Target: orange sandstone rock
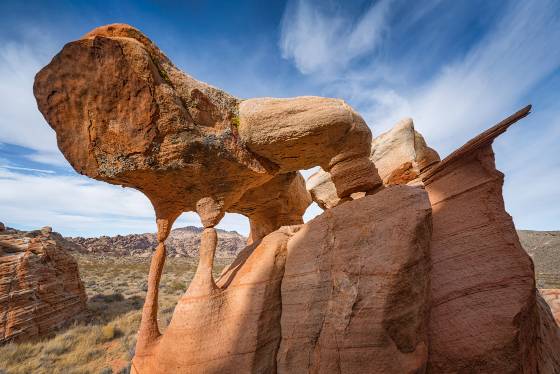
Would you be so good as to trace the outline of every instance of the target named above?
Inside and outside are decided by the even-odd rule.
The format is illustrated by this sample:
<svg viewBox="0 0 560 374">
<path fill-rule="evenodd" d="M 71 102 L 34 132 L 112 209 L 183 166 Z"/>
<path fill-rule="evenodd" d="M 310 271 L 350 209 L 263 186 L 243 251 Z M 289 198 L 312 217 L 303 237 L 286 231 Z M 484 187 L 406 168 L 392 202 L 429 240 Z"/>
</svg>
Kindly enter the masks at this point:
<svg viewBox="0 0 560 374">
<path fill-rule="evenodd" d="M 46 229 L 27 233 L 14 230 L 5 230 L 0 232 L 0 344 L 15 341 L 22 341 L 47 335 L 65 324 L 80 313 L 86 311 L 86 294 L 80 278 L 77 263 L 64 249 L 60 238 Z"/>
<path fill-rule="evenodd" d="M 301 215 L 308 204 L 307 193 L 303 193 L 300 180 L 294 177 L 296 171 L 320 165 L 331 172 L 337 193 L 342 197 L 375 189 L 381 182 L 375 167 L 368 158 L 371 133 L 363 119 L 341 100 L 315 97 L 240 100 L 221 90 L 199 81 L 182 72 L 141 32 L 128 25 L 116 24 L 97 28 L 79 40 L 69 43 L 35 76 L 34 91 L 39 109 L 56 133 L 59 147 L 75 170 L 96 179 L 137 189 L 149 198 L 155 209 L 159 243 L 150 267 L 147 295 L 140 326 L 137 353 L 141 355 L 161 336 L 157 323 L 157 291 L 166 254 L 165 241 L 176 218 L 184 211 L 197 211 L 206 230 L 201 242 L 201 260 L 190 291 L 195 294 L 211 292 L 214 288 L 211 270 L 216 244 L 214 227 L 228 210 L 244 212 L 253 220 L 252 241 L 286 224 L 301 223 Z M 288 206 L 268 201 L 265 195 L 276 190 L 278 186 L 286 186 L 289 193 L 298 191 L 299 195 L 279 196 Z M 253 201 L 262 201 L 264 205 L 253 210 Z M 242 199 L 248 191 L 252 199 Z M 263 185 L 276 178 L 270 185 Z"/>
<path fill-rule="evenodd" d="M 560 332 L 547 305 L 536 291 L 532 263 L 520 245 L 511 219 L 505 211 L 501 191 L 503 175 L 495 169 L 491 142 L 530 110 L 529 106 L 475 138 L 442 161 L 414 129 L 411 119 L 400 122 L 394 129 L 372 141 L 370 131 L 363 119 L 341 100 L 316 97 L 239 99 L 182 73 L 147 37 L 129 25 L 111 25 L 98 28 L 66 46 L 36 77 L 34 91 L 39 108 L 56 133 L 60 149 L 76 170 L 93 178 L 138 189 L 148 197 L 155 208 L 159 243 L 153 255 L 133 366 L 134 373 L 204 372 L 209 373 L 304 373 L 560 373 Z M 165 241 L 176 218 L 184 211 L 197 211 L 204 226 L 196 275 L 176 308 L 167 331 L 162 336 L 157 323 L 158 288 L 166 253 Z M 251 219 L 250 244 L 216 282 L 211 273 L 217 240 L 215 226 L 227 211 L 244 214 Z M 328 210 L 305 225 L 301 216 L 311 201 L 298 170 L 321 165 L 326 175 L 312 177 L 311 197 Z M 29 262 L 27 253 L 36 253 L 39 240 L 32 242 L 22 259 L 23 269 Z M 81 299 L 73 293 L 71 305 L 77 309 Z"/>
</svg>

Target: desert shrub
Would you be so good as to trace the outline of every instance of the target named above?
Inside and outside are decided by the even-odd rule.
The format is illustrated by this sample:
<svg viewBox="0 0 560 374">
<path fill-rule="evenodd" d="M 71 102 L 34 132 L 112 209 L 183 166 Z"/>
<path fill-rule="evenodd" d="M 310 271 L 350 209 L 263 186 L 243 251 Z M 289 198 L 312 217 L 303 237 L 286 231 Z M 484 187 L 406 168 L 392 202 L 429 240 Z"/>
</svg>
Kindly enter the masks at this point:
<svg viewBox="0 0 560 374">
<path fill-rule="evenodd" d="M 100 336 L 102 341 L 108 341 L 113 340 L 113 339 L 122 335 L 122 333 L 115 325 L 111 324 L 101 327 L 101 331 Z"/>
</svg>

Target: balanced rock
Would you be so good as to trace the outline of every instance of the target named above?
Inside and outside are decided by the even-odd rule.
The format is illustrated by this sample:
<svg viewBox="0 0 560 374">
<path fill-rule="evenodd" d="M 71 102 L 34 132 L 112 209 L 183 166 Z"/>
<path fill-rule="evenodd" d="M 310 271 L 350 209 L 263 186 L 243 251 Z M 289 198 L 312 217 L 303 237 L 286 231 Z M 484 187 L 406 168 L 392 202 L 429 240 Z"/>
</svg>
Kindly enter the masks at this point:
<svg viewBox="0 0 560 374">
<path fill-rule="evenodd" d="M 319 165 L 331 171 L 340 195 L 372 189 L 380 183 L 374 165 L 367 159 L 372 134 L 363 119 L 341 100 L 315 97 L 304 97 L 289 99 L 256 99 L 240 100 L 223 91 L 196 80 L 177 69 L 155 45 L 139 31 L 127 25 L 110 25 L 95 29 L 79 40 L 69 43 L 36 75 L 34 90 L 39 109 L 56 132 L 59 146 L 65 156 L 76 170 L 93 178 L 138 189 L 148 196 L 154 207 L 158 218 L 170 220 L 184 211 L 198 211 L 197 204 L 201 199 L 213 199 L 219 211 L 226 212 L 248 190 L 266 182 L 278 174 L 293 172 Z"/>
<path fill-rule="evenodd" d="M 158 229 L 157 244 L 148 275 L 148 285 L 132 367 L 134 373 L 169 373 L 192 372 L 219 373 L 560 373 L 560 331 L 547 304 L 537 292 L 531 258 L 522 250 L 511 218 L 505 211 L 502 195 L 503 175 L 495 169 L 491 141 L 531 110 L 527 107 L 488 130 L 442 160 L 414 129 L 411 119 L 400 122 L 393 130 L 375 139 L 361 117 L 341 100 L 315 97 L 239 99 L 180 72 L 147 37 L 128 25 L 110 25 L 93 30 L 82 39 L 69 43 L 36 77 L 34 91 L 40 110 L 57 134 L 59 147 L 75 169 L 93 178 L 138 189 L 150 199 L 154 207 Z M 198 268 L 163 335 L 158 326 L 158 290 L 166 254 L 165 241 L 178 214 L 195 210 L 202 220 Z M 244 214 L 251 220 L 250 243 L 216 281 L 212 269 L 218 238 L 215 226 L 228 211 Z M 301 216 L 311 201 L 298 170 L 320 166 L 328 176 L 314 177 L 310 196 L 327 210 L 305 225 Z M 47 234 L 41 232 L 28 236 L 30 241 Z"/>
<path fill-rule="evenodd" d="M 46 233 L 30 237 L 24 232 L 11 230 L 0 232 L 0 344 L 15 341 L 21 341 L 46 335 L 59 328 L 86 309 L 86 294 L 79 276 L 78 265 L 62 246 L 59 237 Z"/>
<path fill-rule="evenodd" d="M 158 244 L 152 260 L 136 352 L 140 355 L 147 353 L 161 336 L 157 323 L 158 287 L 166 254 L 165 242 L 176 219 L 182 212 L 193 211 L 198 214 L 204 227 L 201 237 L 199 266 L 187 293 L 192 295 L 216 292 L 217 287 L 211 273 L 217 242 L 216 227 L 226 212 L 241 212 L 253 221 L 250 240 L 259 239 L 282 226 L 302 223 L 302 214 L 310 201 L 297 170 L 319 166 L 330 172 L 339 197 L 375 190 L 383 183 L 369 157 L 372 135 L 366 123 L 349 105 L 338 99 L 311 97 L 283 99 L 266 98 L 241 100 L 182 72 L 141 32 L 129 25 L 117 24 L 96 28 L 79 40 L 69 43 L 35 76 L 34 93 L 40 111 L 56 133 L 59 147 L 75 170 L 96 179 L 137 189 L 146 195 L 154 207 L 158 232 Z M 285 187 L 288 195 L 277 193 Z M 277 201 L 271 201 L 270 196 L 277 196 Z"/>
<path fill-rule="evenodd" d="M 376 166 L 384 185 L 411 184 L 420 182 L 417 177 L 440 160 L 438 153 L 427 145 L 422 135 L 415 130 L 412 119 L 406 118 L 397 123 L 392 129 L 373 139 L 371 147 L 370 159 Z M 321 169 L 308 178 L 306 185 L 314 201 L 323 209 L 328 209 L 350 199 L 348 198 L 339 198 L 330 173 Z M 363 195 L 353 197 L 362 197 Z"/>
</svg>

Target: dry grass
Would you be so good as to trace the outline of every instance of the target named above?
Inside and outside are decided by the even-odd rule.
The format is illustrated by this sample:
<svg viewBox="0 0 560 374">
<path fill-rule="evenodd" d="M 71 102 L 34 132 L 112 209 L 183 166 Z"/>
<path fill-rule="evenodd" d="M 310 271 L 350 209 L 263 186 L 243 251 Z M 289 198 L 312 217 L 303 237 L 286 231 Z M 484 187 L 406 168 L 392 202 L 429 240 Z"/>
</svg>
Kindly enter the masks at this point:
<svg viewBox="0 0 560 374">
<path fill-rule="evenodd" d="M 141 308 L 145 297 L 147 276 L 150 259 L 134 257 L 106 258 L 90 255 L 77 255 L 81 277 L 84 282 L 88 296 L 88 306 L 89 314 L 83 321 L 78 321 L 55 335 L 38 341 L 17 344 L 13 343 L 0 347 L 0 374 L 54 373 L 76 374 L 95 373 L 128 373 L 130 360 L 134 354 L 136 335 L 140 320 Z M 185 290 L 195 272 L 197 260 L 188 258 L 168 258 L 165 267 L 160 286 L 160 308 L 159 318 L 162 329 L 166 327 L 172 315 L 176 302 Z M 227 265 L 228 261 L 217 259 L 215 270 L 216 275 Z"/>
</svg>

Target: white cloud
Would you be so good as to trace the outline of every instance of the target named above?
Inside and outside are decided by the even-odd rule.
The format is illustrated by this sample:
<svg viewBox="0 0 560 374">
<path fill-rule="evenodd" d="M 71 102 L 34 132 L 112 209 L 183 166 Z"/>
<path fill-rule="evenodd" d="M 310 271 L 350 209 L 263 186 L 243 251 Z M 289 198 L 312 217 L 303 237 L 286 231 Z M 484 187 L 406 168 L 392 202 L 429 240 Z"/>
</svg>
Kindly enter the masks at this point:
<svg viewBox="0 0 560 374">
<path fill-rule="evenodd" d="M 444 62 L 434 75 L 426 77 L 413 76 L 412 71 L 392 71 L 390 61 L 377 61 L 373 55 L 358 67 L 348 63 L 356 54 L 343 54 L 342 60 L 337 56 L 350 45 L 353 30 L 349 32 L 346 20 L 335 13 L 332 26 L 319 8 L 311 6 L 308 2 L 298 2 L 296 7 L 286 14 L 282 30 L 282 47 L 285 55 L 293 59 L 297 67 L 303 72 L 317 75 L 324 84 L 324 90 L 330 95 L 344 98 L 357 108 L 377 134 L 390 128 L 400 118 L 407 116 L 414 118 L 417 129 L 424 134 L 430 144 L 444 156 L 463 144 L 480 132 L 526 104 L 523 100 L 531 94 L 532 90 L 560 68 L 560 50 L 557 46 L 560 39 L 559 4 L 553 0 L 531 1 L 504 3 L 500 18 L 484 37 L 458 59 Z M 541 106 L 533 101 L 535 113 L 497 142 L 497 164 L 506 174 L 504 193 L 506 205 L 520 228 L 560 229 L 560 217 L 555 207 L 560 197 L 557 186 L 560 180 L 557 152 L 560 147 L 558 108 Z M 364 54 L 382 46 L 378 37 L 375 43 L 365 44 Z M 537 126 L 538 122 L 545 120 L 550 125 L 541 131 Z M 398 81 L 396 86 L 393 77 L 415 79 L 409 82 Z M 560 91 L 546 93 L 560 100 Z M 381 31 L 389 25 L 374 22 Z M 399 63 L 397 67 L 406 69 L 406 64 Z M 509 137 L 517 131 L 521 136 Z M 339 71 L 333 72 L 332 65 Z"/>
<path fill-rule="evenodd" d="M 119 187 L 80 176 L 65 176 L 46 174 L 21 174 L 0 166 L 0 221 L 11 227 L 22 229 L 35 229 L 45 225 L 52 226 L 54 230 L 70 236 L 91 236 L 149 232 L 156 232 L 155 216 L 149 200 L 141 193 L 133 189 Z M 248 235 L 248 219 L 234 214 L 227 214 L 218 227 L 228 230 L 236 230 L 244 235 Z M 177 221 L 173 227 L 192 226 L 201 226 L 198 216 L 193 213 L 185 213 Z"/>
<path fill-rule="evenodd" d="M 55 53 L 54 43 L 44 35 L 40 37 L 33 33 L 24 37 L 22 41 L 0 40 L 0 114 L 0 142 L 13 144 L 29 148 L 37 151 L 42 155 L 51 155 L 57 151 L 56 141 L 54 131 L 48 126 L 37 108 L 32 89 L 35 74 L 44 66 Z M 61 163 L 59 157 L 57 164 Z M 52 155 L 48 160 L 53 160 Z"/>
<path fill-rule="evenodd" d="M 330 11 L 323 7 L 315 6 L 311 2 L 304 0 L 297 0 L 290 3 L 283 17 L 280 46 L 284 58 L 293 60 L 300 71 L 305 74 L 321 72 L 331 72 L 345 68 L 351 61 L 374 51 L 381 40 L 385 26 L 385 21 L 389 6 L 389 1 L 381 0 L 373 5 L 355 22 L 349 17 L 343 15 L 339 12 Z"/>
</svg>

